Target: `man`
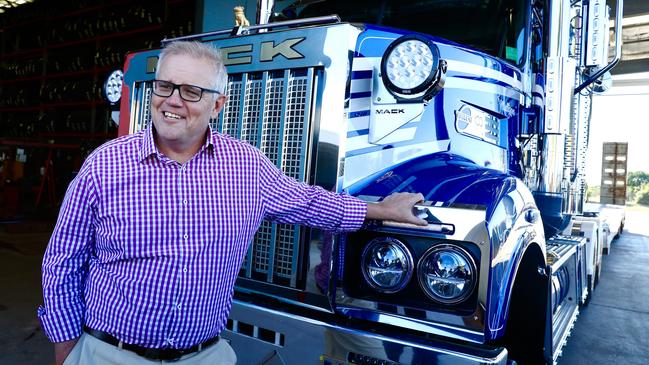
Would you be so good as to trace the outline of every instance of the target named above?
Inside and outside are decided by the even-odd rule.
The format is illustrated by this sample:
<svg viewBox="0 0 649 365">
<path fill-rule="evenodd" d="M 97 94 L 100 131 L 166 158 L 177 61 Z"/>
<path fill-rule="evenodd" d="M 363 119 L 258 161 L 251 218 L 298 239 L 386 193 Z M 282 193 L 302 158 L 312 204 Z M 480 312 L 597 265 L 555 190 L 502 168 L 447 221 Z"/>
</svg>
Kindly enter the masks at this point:
<svg viewBox="0 0 649 365">
<path fill-rule="evenodd" d="M 193 42 L 175 42 L 164 49 L 160 56 L 152 98 L 152 126 L 143 131 L 108 142 L 90 155 L 69 188 L 43 262 L 44 307 L 38 309 L 45 333 L 55 344 L 56 364 L 118 364 L 147 363 L 151 360 L 175 361 L 179 364 L 235 364 L 236 357 L 226 341 L 217 341 L 230 311 L 234 283 L 243 258 L 256 230 L 263 219 L 308 225 L 332 231 L 358 230 L 364 218 L 426 224 L 412 214 L 412 206 L 423 198 L 420 194 L 395 194 L 380 203 L 368 205 L 353 197 L 330 193 L 321 188 L 308 186 L 285 176 L 258 150 L 247 144 L 211 131 L 207 122 L 218 115 L 227 98 L 222 93 L 226 86 L 227 74 L 217 51 L 210 46 Z"/>
</svg>

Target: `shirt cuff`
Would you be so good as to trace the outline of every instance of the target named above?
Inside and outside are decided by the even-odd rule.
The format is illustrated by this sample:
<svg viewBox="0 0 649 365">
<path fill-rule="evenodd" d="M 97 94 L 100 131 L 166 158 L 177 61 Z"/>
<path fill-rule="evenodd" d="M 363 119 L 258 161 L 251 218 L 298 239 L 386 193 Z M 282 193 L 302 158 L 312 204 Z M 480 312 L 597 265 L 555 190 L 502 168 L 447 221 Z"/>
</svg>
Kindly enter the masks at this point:
<svg viewBox="0 0 649 365">
<path fill-rule="evenodd" d="M 367 203 L 353 196 L 341 194 L 343 201 L 343 217 L 340 223 L 339 230 L 342 231 L 355 231 L 361 228 L 366 216 L 367 210 Z"/>
<path fill-rule="evenodd" d="M 43 306 L 39 306 L 37 312 L 43 330 L 45 334 L 51 342 L 62 342 L 74 339 L 80 337 L 82 333 L 82 316 L 74 311 L 66 312 L 54 312 L 47 309 Z"/>
</svg>

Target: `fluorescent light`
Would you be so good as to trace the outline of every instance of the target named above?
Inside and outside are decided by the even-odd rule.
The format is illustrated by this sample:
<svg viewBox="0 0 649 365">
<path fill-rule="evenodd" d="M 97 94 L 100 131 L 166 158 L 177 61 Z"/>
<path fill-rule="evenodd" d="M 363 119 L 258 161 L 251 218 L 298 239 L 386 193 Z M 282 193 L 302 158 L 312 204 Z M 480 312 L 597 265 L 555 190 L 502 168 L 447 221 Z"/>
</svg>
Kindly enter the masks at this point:
<svg viewBox="0 0 649 365">
<path fill-rule="evenodd" d="M 14 8 L 20 5 L 21 5 L 33 2 L 33 0 L 0 0 L 0 9 L 5 8 Z"/>
</svg>

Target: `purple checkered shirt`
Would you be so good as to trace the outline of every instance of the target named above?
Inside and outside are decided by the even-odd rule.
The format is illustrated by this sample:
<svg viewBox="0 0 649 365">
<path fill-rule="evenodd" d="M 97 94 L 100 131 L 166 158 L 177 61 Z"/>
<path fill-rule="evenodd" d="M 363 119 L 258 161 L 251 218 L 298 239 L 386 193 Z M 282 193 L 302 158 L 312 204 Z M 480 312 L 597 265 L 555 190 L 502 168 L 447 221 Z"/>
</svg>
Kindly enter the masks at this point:
<svg viewBox="0 0 649 365">
<path fill-rule="evenodd" d="M 109 333 L 125 342 L 152 348 L 187 348 L 218 335 L 224 329 L 231 306 L 234 283 L 248 247 L 263 218 L 284 223 L 298 223 L 333 231 L 348 231 L 360 228 L 366 213 L 366 203 L 350 196 L 333 194 L 319 187 L 309 186 L 285 176 L 256 148 L 227 136 L 210 132 L 205 144 L 193 158 L 182 165 L 160 153 L 154 144 L 152 128 L 113 140 L 100 147 L 88 157 L 78 175 L 69 186 L 58 220 L 44 257 L 42 272 L 44 306 L 39 308 L 39 316 L 46 335 L 55 343 L 80 337 L 83 325 Z"/>
</svg>

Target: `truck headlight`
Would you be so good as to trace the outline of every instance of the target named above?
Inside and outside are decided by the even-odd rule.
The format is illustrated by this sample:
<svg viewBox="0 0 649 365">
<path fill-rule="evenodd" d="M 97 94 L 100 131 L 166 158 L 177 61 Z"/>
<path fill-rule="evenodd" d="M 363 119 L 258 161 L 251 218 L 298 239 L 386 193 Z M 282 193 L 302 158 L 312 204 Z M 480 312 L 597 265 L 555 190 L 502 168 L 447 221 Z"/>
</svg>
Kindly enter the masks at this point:
<svg viewBox="0 0 649 365">
<path fill-rule="evenodd" d="M 362 270 L 365 280 L 371 287 L 380 292 L 385 293 L 393 293 L 402 289 L 410 281 L 414 267 L 412 256 L 408 249 L 403 243 L 396 239 L 387 237 L 381 237 L 371 240 L 364 249 L 361 256 Z"/>
<path fill-rule="evenodd" d="M 114 105 L 118 103 L 121 97 L 123 80 L 124 73 L 120 70 L 115 70 L 109 75 L 104 84 L 104 95 L 107 101 L 112 105 Z"/>
<path fill-rule="evenodd" d="M 445 71 L 445 64 L 442 60 L 444 67 L 440 67 L 439 51 L 436 45 L 430 40 L 418 35 L 407 35 L 395 40 L 387 49 L 381 63 L 381 75 L 383 82 L 390 91 L 401 97 L 417 96 L 428 93 L 433 90 L 438 90 L 443 84 L 441 77 Z"/>
<path fill-rule="evenodd" d="M 466 299 L 472 292 L 476 283 L 476 267 L 473 259 L 465 250 L 459 247 L 450 245 L 437 245 L 428 250 L 422 257 L 418 264 L 418 279 L 421 287 L 428 296 L 435 301 L 445 304 L 453 304 L 458 303 Z"/>
</svg>

